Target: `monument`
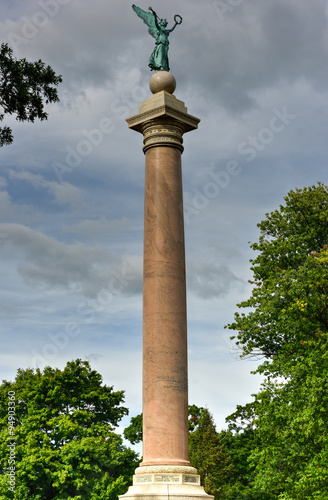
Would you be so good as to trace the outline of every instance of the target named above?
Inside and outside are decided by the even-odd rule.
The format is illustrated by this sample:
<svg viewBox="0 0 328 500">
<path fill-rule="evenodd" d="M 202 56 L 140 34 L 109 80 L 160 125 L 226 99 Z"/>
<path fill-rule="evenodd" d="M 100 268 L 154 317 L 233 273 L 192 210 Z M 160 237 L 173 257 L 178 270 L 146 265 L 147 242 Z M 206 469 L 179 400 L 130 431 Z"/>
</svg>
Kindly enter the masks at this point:
<svg viewBox="0 0 328 500">
<path fill-rule="evenodd" d="M 167 42 L 168 33 L 166 20 L 158 20 L 156 13 L 150 8 L 151 14 L 133 6 L 138 15 L 145 21 L 156 40 L 156 46 L 149 62 L 150 69 L 160 69 L 150 78 L 150 89 L 153 95 L 140 106 L 138 114 L 127 119 L 128 127 L 143 134 L 145 161 L 144 254 L 143 287 L 143 461 L 135 472 L 132 485 L 126 494 L 121 496 L 121 500 L 145 499 L 162 500 L 166 499 L 179 500 L 190 498 L 209 500 L 213 498 L 205 493 L 196 469 L 192 467 L 188 459 L 188 400 L 187 355 L 186 285 L 181 156 L 183 149 L 183 134 L 196 129 L 200 120 L 189 114 L 185 104 L 173 95 L 176 85 L 174 76 L 162 67 L 168 67 Z M 157 47 L 165 42 L 164 47 Z"/>
</svg>

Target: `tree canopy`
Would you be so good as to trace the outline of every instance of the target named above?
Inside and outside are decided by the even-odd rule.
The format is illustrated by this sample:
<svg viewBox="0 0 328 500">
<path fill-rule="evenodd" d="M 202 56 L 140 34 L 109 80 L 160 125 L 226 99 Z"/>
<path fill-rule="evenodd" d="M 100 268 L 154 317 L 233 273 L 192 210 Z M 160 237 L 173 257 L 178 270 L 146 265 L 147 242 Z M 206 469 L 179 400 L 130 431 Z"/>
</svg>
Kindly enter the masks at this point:
<svg viewBox="0 0 328 500">
<path fill-rule="evenodd" d="M 328 199 L 328 187 L 318 182 L 318 185 L 290 191 L 285 198 L 285 204 L 272 212 L 258 225 L 261 231 L 258 243 L 252 243 L 252 248 L 259 253 L 252 262 L 253 277 L 253 289 L 249 299 L 239 304 L 239 308 L 251 308 L 245 313 L 236 313 L 234 323 L 227 326 L 239 333 L 234 337 L 242 351 L 242 356 L 262 355 L 262 362 L 256 371 L 263 374 L 265 378 L 260 391 L 249 404 L 237 407 L 237 411 L 228 419 L 234 428 L 254 429 L 258 440 L 249 458 L 255 469 L 255 487 L 282 500 L 328 499 L 328 441 L 327 437 L 328 419 Z"/>
<path fill-rule="evenodd" d="M 217 432 L 213 417 L 207 408 L 201 408 L 200 414 L 195 423 L 195 425 L 189 434 L 189 459 L 192 465 L 196 467 L 201 477 L 201 483 L 208 494 L 214 495 L 216 500 L 226 499 L 226 496 L 223 490 L 230 476 L 232 467 L 229 454 L 224 446 L 221 435 Z M 196 408 L 193 404 L 192 408 Z"/>
<path fill-rule="evenodd" d="M 260 254 L 251 262 L 254 278 L 251 282 L 254 287 L 250 298 L 237 306 L 241 308 L 254 308 L 247 314 L 235 314 L 235 322 L 227 326 L 238 331 L 237 343 L 242 349 L 243 355 L 260 354 L 271 360 L 283 351 L 290 353 L 291 342 L 297 343 L 305 337 L 308 341 L 310 336 L 317 338 L 317 330 L 327 330 L 327 303 L 325 275 L 328 238 L 328 188 L 320 183 L 316 186 L 292 191 L 285 197 L 285 205 L 267 215 L 265 220 L 258 224 L 261 232 L 258 242 L 252 244 L 251 248 Z"/>
<path fill-rule="evenodd" d="M 3 121 L 5 115 L 16 115 L 17 121 L 23 121 L 34 122 L 36 118 L 42 121 L 47 119 L 48 115 L 44 110 L 44 103 L 46 104 L 59 101 L 56 86 L 62 81 L 62 77 L 55 74 L 54 70 L 48 65 L 39 60 L 35 62 L 29 62 L 25 59 L 17 59 L 13 57 L 13 51 L 7 44 L 2 43 L 0 49 L 0 121 Z M 0 127 L 0 146 L 8 145 L 13 142 L 13 137 L 12 130 L 9 126 Z"/>
<path fill-rule="evenodd" d="M 47 367 L 42 372 L 38 369 L 19 370 L 14 382 L 4 381 L 0 387 L 0 430 L 1 434 L 0 453 L 1 470 L 0 479 L 0 498 L 20 500 L 79 500 L 86 498 L 93 500 L 115 499 L 126 491 L 138 462 L 138 454 L 122 445 L 122 437 L 114 432 L 114 428 L 128 411 L 122 404 L 124 400 L 124 393 L 102 384 L 102 376 L 92 369 L 88 362 L 77 360 L 68 363 L 63 370 Z M 8 478 L 13 469 L 14 480 L 10 489 Z M 14 412 L 14 421 L 9 414 L 8 407 Z M 14 454 L 10 452 L 9 443 L 13 445 Z"/>
</svg>

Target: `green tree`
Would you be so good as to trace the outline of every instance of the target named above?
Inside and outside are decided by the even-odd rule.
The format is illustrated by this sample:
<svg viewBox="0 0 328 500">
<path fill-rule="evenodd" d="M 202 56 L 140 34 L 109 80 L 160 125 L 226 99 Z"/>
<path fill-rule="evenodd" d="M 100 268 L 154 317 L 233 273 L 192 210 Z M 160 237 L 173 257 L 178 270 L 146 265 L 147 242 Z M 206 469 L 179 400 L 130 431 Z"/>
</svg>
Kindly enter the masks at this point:
<svg viewBox="0 0 328 500">
<path fill-rule="evenodd" d="M 199 407 L 195 405 L 188 405 L 188 425 L 189 433 L 195 430 L 199 422 L 199 420 L 204 411 L 208 410 L 203 407 Z"/>
<path fill-rule="evenodd" d="M 131 442 L 131 444 L 135 444 L 140 442 L 142 441 L 143 429 L 143 413 L 131 418 L 130 422 L 131 422 L 129 426 L 125 428 L 123 434 L 125 438 Z"/>
<path fill-rule="evenodd" d="M 266 491 L 260 490 L 254 485 L 255 473 L 255 468 L 254 464 L 250 462 L 251 455 L 258 442 L 256 430 L 249 427 L 238 431 L 224 430 L 220 432 L 220 437 L 224 451 L 229 454 L 231 463 L 231 472 L 227 482 L 222 486 L 222 495 L 225 495 L 226 500 L 276 500 L 276 497 Z"/>
<path fill-rule="evenodd" d="M 226 498 L 223 487 L 227 482 L 232 468 L 229 455 L 224 447 L 220 434 L 216 430 L 212 415 L 207 409 L 202 408 L 202 410 L 193 431 L 189 435 L 189 459 L 192 465 L 196 467 L 201 477 L 201 482 L 205 490 L 209 494 L 214 495 L 215 499 L 222 499 Z"/>
<path fill-rule="evenodd" d="M 37 117 L 42 121 L 47 119 L 48 115 L 44 110 L 44 101 L 46 104 L 59 101 L 56 87 L 62 80 L 61 76 L 56 75 L 52 68 L 46 65 L 40 60 L 32 63 L 23 58 L 19 60 L 13 57 L 13 51 L 7 44 L 2 43 L 0 49 L 0 121 L 3 121 L 5 115 L 16 115 L 17 121 L 25 121 L 34 122 Z M 13 142 L 13 135 L 10 126 L 0 127 L 0 146 L 8 145 Z"/>
<path fill-rule="evenodd" d="M 0 455 L 2 470 L 0 477 L 0 500 L 14 498 L 18 500 L 77 500 L 88 499 L 92 500 L 115 499 L 126 491 L 138 462 L 138 454 L 123 446 L 121 437 L 114 432 L 114 428 L 128 411 L 122 404 L 124 397 L 123 391 L 113 391 L 113 387 L 103 386 L 101 375 L 92 369 L 88 362 L 77 360 L 68 363 L 63 371 L 48 366 L 42 372 L 38 369 L 19 370 L 14 382 L 3 381 L 0 387 L 0 430 L 1 434 Z M 15 467 L 15 486 L 10 489 L 9 476 L 11 466 Z M 8 407 L 14 410 L 14 423 L 9 416 Z M 10 462 L 12 456 L 8 443 L 13 444 L 14 462 Z"/>
<path fill-rule="evenodd" d="M 253 276 L 251 297 L 238 305 L 242 308 L 252 308 L 246 313 L 236 314 L 234 322 L 228 327 L 238 332 L 236 340 L 242 351 L 242 356 L 260 355 L 264 358 L 256 371 L 266 376 L 262 387 L 253 402 L 244 407 L 238 407 L 230 422 L 251 426 L 256 432 L 258 440 L 250 458 L 255 468 L 255 486 L 263 492 L 268 492 L 283 500 L 328 499 L 328 441 L 327 437 L 328 419 L 328 284 L 328 187 L 318 182 L 318 185 L 290 191 L 285 198 L 285 204 L 271 213 L 258 225 L 261 231 L 258 243 L 252 244 L 252 248 L 259 253 L 252 263 Z"/>
</svg>

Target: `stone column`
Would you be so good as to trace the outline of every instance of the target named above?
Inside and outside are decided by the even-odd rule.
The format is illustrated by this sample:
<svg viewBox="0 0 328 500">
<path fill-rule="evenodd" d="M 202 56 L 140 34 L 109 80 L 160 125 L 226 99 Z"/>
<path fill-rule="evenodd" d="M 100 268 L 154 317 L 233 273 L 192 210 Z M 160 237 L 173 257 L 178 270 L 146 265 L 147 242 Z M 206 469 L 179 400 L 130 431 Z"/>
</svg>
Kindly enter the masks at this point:
<svg viewBox="0 0 328 500">
<path fill-rule="evenodd" d="M 190 465 L 188 458 L 188 413 L 187 349 L 185 265 L 183 213 L 182 206 L 181 152 L 178 147 L 158 145 L 146 150 L 145 209 L 144 238 L 143 320 L 143 461 L 141 465 Z"/>
<path fill-rule="evenodd" d="M 155 497 L 159 500 L 170 497 L 203 497 L 210 498 L 200 485 L 199 476 L 188 460 L 188 404 L 186 286 L 181 157 L 183 150 L 183 134 L 196 129 L 200 120 L 189 114 L 185 105 L 174 96 L 175 82 L 174 76 L 163 70 L 151 76 L 150 87 L 153 95 L 142 104 L 137 115 L 127 119 L 129 127 L 143 134 L 146 161 L 145 192 L 143 306 L 143 461 L 135 473 L 133 485 L 124 497 Z"/>
</svg>

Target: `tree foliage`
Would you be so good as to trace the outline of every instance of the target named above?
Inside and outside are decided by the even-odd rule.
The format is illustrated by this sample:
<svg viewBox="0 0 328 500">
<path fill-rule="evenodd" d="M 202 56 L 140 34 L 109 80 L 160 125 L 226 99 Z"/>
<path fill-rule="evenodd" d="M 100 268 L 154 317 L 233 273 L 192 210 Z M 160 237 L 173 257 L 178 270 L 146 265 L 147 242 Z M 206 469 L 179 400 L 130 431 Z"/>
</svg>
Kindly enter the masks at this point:
<svg viewBox="0 0 328 500">
<path fill-rule="evenodd" d="M 14 58 L 12 49 L 7 44 L 2 43 L 0 49 L 0 121 L 3 121 L 5 115 L 16 115 L 17 121 L 23 121 L 34 122 L 37 117 L 42 121 L 47 119 L 48 115 L 44 110 L 44 103 L 46 104 L 59 101 L 56 87 L 62 80 L 61 76 L 56 75 L 53 69 L 40 60 L 35 62 L 29 62 L 25 59 L 19 59 Z M 13 140 L 13 135 L 10 126 L 0 127 L 0 146 L 12 144 Z"/>
<path fill-rule="evenodd" d="M 142 441 L 143 429 L 143 415 L 142 413 L 134 417 L 131 417 L 130 424 L 129 426 L 125 428 L 123 434 L 126 440 L 127 439 L 131 444 L 135 444 L 138 443 Z"/>
<path fill-rule="evenodd" d="M 271 213 L 258 225 L 261 231 L 259 242 L 251 245 L 259 254 L 251 261 L 254 277 L 251 297 L 238 305 L 242 308 L 252 308 L 249 312 L 235 315 L 235 321 L 229 327 L 238 332 L 236 338 L 244 356 L 261 354 L 264 358 L 257 371 L 265 375 L 265 381 L 253 402 L 239 408 L 229 419 L 233 424 L 256 430 L 257 442 L 249 458 L 255 469 L 255 485 L 262 491 L 284 500 L 323 499 L 328 498 L 328 441 L 327 437 L 328 417 L 328 301 L 328 187 L 318 182 L 318 185 L 290 191 L 285 198 L 285 204 Z"/>
<path fill-rule="evenodd" d="M 205 411 L 207 411 L 208 410 L 203 407 L 199 407 L 195 405 L 188 405 L 188 427 L 189 433 L 195 430 L 198 424 L 199 424 L 199 420 L 202 415 Z"/>
<path fill-rule="evenodd" d="M 227 500 L 276 500 L 276 496 L 272 495 L 269 491 L 264 491 L 255 484 L 255 465 L 251 462 L 250 458 L 254 449 L 258 443 L 257 431 L 251 428 L 244 428 L 238 432 L 230 430 L 224 430 L 220 432 L 220 438 L 224 451 L 229 454 L 231 466 L 230 474 L 222 488 L 221 493 L 223 498 Z"/>
<path fill-rule="evenodd" d="M 189 459 L 192 465 L 196 467 L 201 477 L 201 483 L 208 494 L 214 495 L 216 500 L 227 498 L 223 491 L 223 487 L 227 483 L 231 470 L 230 456 L 225 449 L 220 435 L 216 430 L 212 415 L 206 408 L 202 408 L 196 425 L 189 435 Z"/>
<path fill-rule="evenodd" d="M 254 287 L 250 298 L 237 306 L 241 308 L 255 308 L 247 314 L 236 314 L 234 323 L 228 327 L 238 331 L 237 343 L 242 349 L 244 355 L 260 354 L 269 359 L 286 349 L 289 353 L 291 343 L 298 342 L 303 336 L 315 338 L 317 329 L 327 330 L 326 283 L 324 277 L 317 276 L 325 269 L 325 259 L 328 241 L 328 196 L 327 187 L 320 183 L 316 186 L 292 191 L 285 198 L 286 203 L 271 213 L 266 215 L 266 219 L 257 225 L 261 230 L 259 242 L 252 244 L 251 248 L 260 253 L 255 259 L 251 260 L 254 279 L 251 283 Z"/>
<path fill-rule="evenodd" d="M 4 381 L 0 387 L 0 430 L 1 434 L 0 455 L 2 470 L 0 477 L 0 498 L 20 500 L 81 500 L 85 498 L 94 500 L 115 499 L 126 491 L 138 462 L 138 456 L 131 450 L 123 446 L 121 437 L 114 432 L 114 428 L 128 411 L 122 404 L 124 397 L 123 391 L 113 391 L 113 387 L 103 386 L 101 375 L 92 369 L 87 362 L 77 360 L 68 363 L 63 371 L 46 366 L 42 373 L 39 369 L 18 370 L 15 382 Z M 14 451 L 15 483 L 14 491 L 8 490 L 9 453 L 8 442 L 12 443 L 13 435 L 15 439 Z M 15 407 L 15 425 L 13 429 L 9 424 L 8 415 L 8 405 L 9 395 L 14 394 Z"/>
</svg>

